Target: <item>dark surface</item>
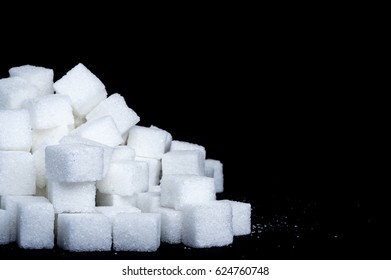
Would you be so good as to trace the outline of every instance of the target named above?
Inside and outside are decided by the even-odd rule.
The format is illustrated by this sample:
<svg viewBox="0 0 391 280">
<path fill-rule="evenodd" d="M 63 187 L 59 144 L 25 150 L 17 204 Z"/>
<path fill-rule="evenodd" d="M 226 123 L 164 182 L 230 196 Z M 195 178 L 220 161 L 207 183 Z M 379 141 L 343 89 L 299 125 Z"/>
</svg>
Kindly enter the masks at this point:
<svg viewBox="0 0 391 280">
<path fill-rule="evenodd" d="M 391 246 L 387 224 L 388 203 L 382 189 L 390 184 L 379 183 L 379 175 L 385 170 L 372 157 L 377 151 L 378 130 L 371 118 L 382 118 L 383 111 L 373 109 L 368 99 L 363 99 L 356 93 L 366 87 L 351 69 L 357 64 L 347 56 L 342 62 L 330 52 L 319 53 L 315 46 L 310 50 L 286 50 L 283 45 L 268 42 L 262 53 L 250 39 L 242 42 L 246 47 L 234 47 L 228 44 L 211 45 L 181 45 L 174 48 L 155 48 L 151 46 L 138 45 L 136 50 L 126 55 L 115 55 L 103 52 L 98 55 L 82 53 L 40 56 L 28 53 L 3 57 L 0 61 L 0 77 L 6 77 L 8 68 L 26 63 L 55 69 L 55 81 L 80 61 L 102 80 L 110 94 L 118 92 L 126 97 L 127 102 L 141 117 L 141 125 L 155 125 L 171 132 L 174 138 L 204 145 L 207 151 L 207 157 L 221 160 L 224 164 L 226 192 L 220 197 L 250 202 L 253 206 L 253 232 L 251 236 L 236 237 L 232 246 L 208 249 L 193 249 L 163 244 L 156 253 L 71 253 L 60 250 L 21 250 L 15 245 L 0 246 L 0 258 L 5 259 L 389 259 Z"/>
</svg>

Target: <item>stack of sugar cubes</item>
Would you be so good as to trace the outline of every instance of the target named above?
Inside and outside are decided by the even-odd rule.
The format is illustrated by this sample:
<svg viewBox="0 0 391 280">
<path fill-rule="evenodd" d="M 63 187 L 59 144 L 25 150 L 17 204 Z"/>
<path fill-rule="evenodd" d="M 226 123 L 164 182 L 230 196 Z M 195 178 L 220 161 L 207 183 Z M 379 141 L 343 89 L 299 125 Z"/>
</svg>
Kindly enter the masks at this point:
<svg viewBox="0 0 391 280">
<path fill-rule="evenodd" d="M 53 84 L 53 70 L 29 65 L 11 68 L 9 77 L 0 80 L 0 244 L 17 243 L 19 247 L 29 249 L 50 249 L 56 246 L 71 251 L 156 251 L 162 242 L 185 245 L 196 248 L 206 248 L 231 244 L 234 236 L 250 234 L 251 224 L 251 204 L 226 200 L 216 201 L 216 193 L 223 192 L 223 166 L 219 160 L 206 159 L 205 147 L 194 144 L 173 140 L 171 134 L 155 126 L 146 127 L 137 125 L 140 120 L 139 116 L 127 106 L 124 98 L 118 93 L 108 96 L 104 84 L 82 64 L 78 64 L 59 80 Z"/>
</svg>

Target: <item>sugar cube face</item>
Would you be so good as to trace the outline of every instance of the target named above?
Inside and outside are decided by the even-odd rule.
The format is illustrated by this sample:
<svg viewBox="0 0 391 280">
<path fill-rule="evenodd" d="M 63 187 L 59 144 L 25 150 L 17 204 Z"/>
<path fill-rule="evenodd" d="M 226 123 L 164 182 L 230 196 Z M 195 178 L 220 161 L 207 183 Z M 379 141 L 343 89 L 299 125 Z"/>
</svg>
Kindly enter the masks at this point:
<svg viewBox="0 0 391 280">
<path fill-rule="evenodd" d="M 99 191 L 97 191 L 96 196 L 96 205 L 99 206 L 136 206 L 137 202 L 137 196 L 136 194 L 129 196 L 123 196 L 111 194 L 106 194 L 102 193 Z"/>
<path fill-rule="evenodd" d="M 63 182 L 82 182 L 99 180 L 103 178 L 104 166 L 104 153 L 103 148 L 99 147 L 80 144 L 60 144 L 62 145 L 46 146 L 45 152 L 46 177 L 51 180 Z"/>
<path fill-rule="evenodd" d="M 34 166 L 33 159 L 32 155 L 30 153 L 18 151 L 0 151 L 0 195 L 30 195 L 35 194 L 36 188 L 35 182 L 36 178 Z"/>
<path fill-rule="evenodd" d="M 112 156 L 112 161 L 129 160 L 135 160 L 135 150 L 127 146 L 118 146 L 114 148 Z"/>
<path fill-rule="evenodd" d="M 110 116 L 114 121 L 116 126 L 121 134 L 121 135 L 125 133 L 133 126 L 137 124 L 140 120 L 139 116 L 131 109 L 127 105 L 124 98 L 120 94 L 116 93 L 110 96 L 106 99 L 99 103 L 86 117 L 87 121 L 92 120 L 106 116 Z"/>
<path fill-rule="evenodd" d="M 113 250 L 120 251 L 154 252 L 160 247 L 161 225 L 161 219 L 160 214 L 152 213 L 120 213 L 115 218 L 113 224 Z"/>
<path fill-rule="evenodd" d="M 135 160 L 138 161 L 146 162 L 148 164 L 149 176 L 149 186 L 152 186 L 157 185 L 160 183 L 160 179 L 162 170 L 162 167 L 161 160 L 149 158 L 141 157 L 136 157 Z"/>
<path fill-rule="evenodd" d="M 114 147 L 122 143 L 123 140 L 112 118 L 107 116 L 101 118 L 88 121 L 76 129 L 72 131 L 71 135 L 75 135 L 92 140 L 111 147 Z"/>
<path fill-rule="evenodd" d="M 32 152 L 34 152 L 41 148 L 43 146 L 54 145 L 58 144 L 60 140 L 64 137 L 69 134 L 69 130 L 68 126 L 64 125 L 62 126 L 61 126 L 49 129 L 41 130 L 33 129 L 32 132 L 32 138 L 33 142 L 32 147 Z"/>
<path fill-rule="evenodd" d="M 9 70 L 10 77 L 18 77 L 22 78 L 30 83 L 35 86 L 38 90 L 38 95 L 48 95 L 54 93 L 53 83 L 53 79 L 54 73 L 52 69 L 41 67 L 29 65 L 22 65 L 24 66 L 14 67 Z"/>
<path fill-rule="evenodd" d="M 182 212 L 168 208 L 159 207 L 156 212 L 161 214 L 161 241 L 166 243 L 173 244 L 178 244 L 182 242 Z"/>
<path fill-rule="evenodd" d="M 200 145 L 187 142 L 174 140 L 175 141 L 172 141 L 170 150 L 172 151 L 185 150 L 197 150 L 201 152 L 204 160 L 206 157 L 206 151 L 204 147 Z"/>
<path fill-rule="evenodd" d="M 11 151 L 24 151 L 29 152 L 31 148 L 32 144 L 32 135 L 30 123 L 30 117 L 28 111 L 23 109 L 21 110 L 0 110 L 0 150 Z"/>
<path fill-rule="evenodd" d="M 34 98 L 38 95 L 38 89 L 34 86 L 25 80 L 18 77 L 13 77 L 7 78 L 0 79 L 0 109 L 21 109 L 25 101 Z"/>
<path fill-rule="evenodd" d="M 8 212 L 6 210 L 0 209 L 0 245 L 2 245 L 7 244 L 11 242 L 10 238 L 11 232 L 11 227 L 10 216 Z"/>
<path fill-rule="evenodd" d="M 95 208 L 96 212 L 100 213 L 106 216 L 107 217 L 113 222 L 116 216 L 121 213 L 141 213 L 141 210 L 135 207 L 131 206 L 99 206 Z"/>
<path fill-rule="evenodd" d="M 69 96 L 56 94 L 51 94 L 37 97 L 33 99 L 26 101 L 24 106 L 29 112 L 31 121 L 31 125 L 33 129 L 48 129 L 53 128 L 64 125 L 74 125 L 74 120 L 71 103 Z"/>
<path fill-rule="evenodd" d="M 165 152 L 168 152 L 170 150 L 172 139 L 173 141 L 172 135 L 167 131 L 155 126 L 151 125 L 150 128 L 153 129 L 162 131 L 166 134 L 165 147 Z"/>
<path fill-rule="evenodd" d="M 41 147 L 41 148 L 33 153 L 33 161 L 35 169 L 36 175 L 36 181 L 35 181 L 37 189 L 41 189 L 46 187 L 47 183 L 47 180 L 45 175 L 46 171 L 45 164 L 45 147 Z"/>
<path fill-rule="evenodd" d="M 18 207 L 19 204 L 23 203 L 25 204 L 31 202 L 48 202 L 47 198 L 42 197 L 30 196 L 15 196 L 5 195 L 7 196 L 2 196 L 1 203 L 3 205 L 1 205 L 3 209 L 7 210 L 10 220 L 10 241 L 13 242 L 17 240 L 18 218 L 19 214 Z"/>
<path fill-rule="evenodd" d="M 26 249 L 52 249 L 54 246 L 54 210 L 52 205 L 48 202 L 31 202 L 27 203 L 20 203 L 18 206 L 18 218 L 17 241 L 19 247 Z"/>
<path fill-rule="evenodd" d="M 80 63 L 73 68 L 64 76 L 54 84 L 55 93 L 68 95 L 70 97 L 74 111 L 77 115 L 83 117 L 87 115 L 91 110 L 103 100 L 107 97 L 107 93 L 104 84 L 89 70 L 82 64 Z"/>
<path fill-rule="evenodd" d="M 105 177 L 101 180 L 97 182 L 97 187 L 100 192 L 110 194 L 114 194 L 128 196 L 132 195 L 135 193 L 144 192 L 148 190 L 148 167 L 147 163 L 143 162 L 135 161 L 113 161 L 110 165 L 110 167 Z"/>
<path fill-rule="evenodd" d="M 110 251 L 112 244 L 112 226 L 109 218 L 102 214 L 98 213 L 79 213 L 75 214 L 59 214 L 57 222 L 57 244 L 60 248 L 71 251 L 76 252 L 101 251 Z"/>
<path fill-rule="evenodd" d="M 224 201 L 228 201 L 231 204 L 233 217 L 233 232 L 234 236 L 246 235 L 251 233 L 251 204 L 247 203 L 246 203 L 227 200 Z"/>
<path fill-rule="evenodd" d="M 71 213 L 94 212 L 95 208 L 95 201 L 96 191 L 95 182 L 68 183 L 64 182 L 60 182 L 49 180 L 47 188 L 48 192 L 48 199 L 53 205 L 56 213 L 62 213 L 66 212 Z"/>
<path fill-rule="evenodd" d="M 201 152 L 197 150 L 179 150 L 177 151 L 172 151 L 167 153 L 163 155 L 162 164 L 162 169 L 163 175 L 179 174 L 192 175 L 198 175 L 203 176 L 205 172 L 205 161 Z"/>
<path fill-rule="evenodd" d="M 151 193 L 147 192 L 145 193 L 141 193 L 137 194 L 137 208 L 138 208 L 144 213 L 152 213 L 157 211 L 157 210 L 160 206 L 160 193 Z"/>
<path fill-rule="evenodd" d="M 153 158 L 157 159 L 161 159 L 165 151 L 166 139 L 166 135 L 164 131 L 154 129 L 140 126 L 133 126 L 129 131 L 128 142 L 127 140 L 127 145 L 134 149 L 136 153 L 136 156 L 143 157 Z"/>
<path fill-rule="evenodd" d="M 205 162 L 205 176 L 209 177 L 214 178 L 215 183 L 215 187 L 216 193 L 222 193 L 224 190 L 224 184 L 223 169 L 223 165 L 220 161 L 211 159 L 207 159 Z"/>
<path fill-rule="evenodd" d="M 216 201 L 203 204 L 184 207 L 182 211 L 183 215 L 183 221 L 182 242 L 187 246 L 195 248 L 206 248 L 224 246 L 231 244 L 233 241 L 232 216 L 232 209 L 230 203 L 221 201 Z"/>
<path fill-rule="evenodd" d="M 192 175 L 167 175 L 163 177 L 161 183 L 161 206 L 171 208 L 178 210 L 187 205 L 194 205 L 211 201 L 215 200 L 216 198 L 214 183 L 213 179 L 208 177 Z"/>
</svg>

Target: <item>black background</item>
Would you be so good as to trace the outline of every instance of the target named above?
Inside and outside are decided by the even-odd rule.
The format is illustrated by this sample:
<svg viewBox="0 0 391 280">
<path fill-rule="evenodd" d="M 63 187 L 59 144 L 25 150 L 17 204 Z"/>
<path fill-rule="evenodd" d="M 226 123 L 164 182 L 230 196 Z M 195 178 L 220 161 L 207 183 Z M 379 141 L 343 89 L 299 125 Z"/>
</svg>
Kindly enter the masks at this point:
<svg viewBox="0 0 391 280">
<path fill-rule="evenodd" d="M 109 94 L 117 92 L 125 96 L 128 106 L 135 110 L 141 118 L 141 125 L 155 125 L 171 132 L 175 139 L 201 144 L 206 147 L 207 157 L 221 160 L 224 164 L 226 191 L 220 197 L 250 202 L 253 207 L 253 232 L 252 236 L 236 237 L 232 246 L 208 249 L 191 249 L 178 245 L 163 245 L 156 253 L 71 253 L 60 250 L 21 250 L 14 245 L 0 246 L 0 258 L 7 259 L 251 259 L 390 259 L 390 251 L 388 198 L 384 194 L 389 185 L 381 182 L 380 176 L 386 169 L 376 156 L 382 157 L 383 151 L 379 147 L 385 136 L 385 130 L 379 123 L 386 116 L 380 100 L 372 100 L 375 88 L 370 71 L 371 62 L 359 36 L 352 31 L 329 35 L 318 29 L 305 32 L 286 26 L 277 32 L 268 33 L 267 29 L 246 31 L 233 28 L 210 30 L 207 34 L 181 33 L 171 36 L 163 30 L 133 40 L 127 45 L 112 39 L 110 48 L 96 48 L 100 41 L 86 45 L 80 41 L 60 49 L 61 41 L 37 52 L 28 47 L 3 53 L 0 62 L 0 77 L 8 77 L 8 68 L 25 64 L 37 65 L 54 69 L 56 80 L 81 61 L 105 84 Z M 133 33 L 124 34 L 132 39 Z"/>
</svg>

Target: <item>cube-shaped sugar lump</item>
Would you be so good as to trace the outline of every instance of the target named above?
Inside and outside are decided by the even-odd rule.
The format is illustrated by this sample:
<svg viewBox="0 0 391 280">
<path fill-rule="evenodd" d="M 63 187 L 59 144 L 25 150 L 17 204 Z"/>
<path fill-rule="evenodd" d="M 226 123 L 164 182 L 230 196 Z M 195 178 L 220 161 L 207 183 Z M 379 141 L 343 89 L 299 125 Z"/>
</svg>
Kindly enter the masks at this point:
<svg viewBox="0 0 391 280">
<path fill-rule="evenodd" d="M 179 174 L 190 175 L 198 175 L 203 176 L 205 172 L 205 161 L 201 152 L 197 150 L 178 150 L 176 151 L 172 151 L 167 153 L 163 155 L 162 164 L 162 171 L 163 175 Z"/>
<path fill-rule="evenodd" d="M 34 201 L 30 201 L 30 202 L 18 204 L 18 218 L 17 239 L 18 247 L 26 249 L 52 249 L 54 246 L 54 211 L 53 206 L 50 202 Z"/>
<path fill-rule="evenodd" d="M 2 245 L 7 244 L 11 242 L 10 238 L 11 232 L 11 227 L 10 216 L 7 210 L 0 209 L 0 245 Z"/>
<path fill-rule="evenodd" d="M 116 216 L 121 213 L 141 213 L 141 210 L 135 207 L 131 206 L 99 206 L 95 208 L 96 212 L 100 213 L 106 216 L 112 221 L 113 223 Z"/>
<path fill-rule="evenodd" d="M 109 169 L 105 177 L 101 180 L 97 182 L 97 187 L 100 192 L 110 194 L 114 194 L 128 196 L 132 195 L 139 192 L 144 192 L 148 190 L 148 164 L 144 162 L 134 161 L 115 161 L 111 162 Z"/>
<path fill-rule="evenodd" d="M 195 248 L 205 248 L 225 246 L 231 244 L 233 241 L 232 214 L 232 209 L 229 202 L 219 201 L 214 201 L 203 204 L 184 207 L 182 211 L 183 215 L 182 241 L 184 245 Z"/>
<path fill-rule="evenodd" d="M 88 121 L 80 126 L 76 129 L 71 132 L 71 135 L 75 135 L 92 140 L 111 147 L 115 147 L 123 142 L 123 140 L 112 118 L 107 116 L 97 119 L 93 119 L 95 120 Z"/>
<path fill-rule="evenodd" d="M 68 126 L 64 125 L 63 126 L 59 126 L 54 128 L 41 130 L 33 129 L 32 132 L 32 138 L 33 142 L 32 147 L 32 152 L 36 151 L 43 146 L 54 145 L 58 144 L 60 140 L 64 137 L 69 134 L 70 130 Z"/>
<path fill-rule="evenodd" d="M 157 185 L 160 183 L 160 179 L 162 170 L 162 167 L 161 160 L 149 158 L 141 157 L 136 157 L 135 160 L 138 161 L 146 162 L 148 164 L 149 176 L 149 186 Z"/>
<path fill-rule="evenodd" d="M 165 152 L 166 138 L 167 136 L 165 132 L 160 130 L 145 127 L 141 126 L 133 126 L 129 131 L 129 136 L 127 141 L 127 145 L 134 149 L 136 153 L 136 156 L 143 157 L 153 158 L 157 159 L 161 159 Z"/>
<path fill-rule="evenodd" d="M 173 244 L 177 244 L 181 243 L 182 239 L 182 212 L 168 208 L 159 207 L 156 212 L 161 214 L 161 241 L 166 243 Z"/>
<path fill-rule="evenodd" d="M 24 102 L 30 99 L 35 98 L 38 94 L 38 90 L 35 86 L 23 79 L 18 77 L 12 77 L 0 79 L 0 109 L 22 109 Z"/>
<path fill-rule="evenodd" d="M 56 94 L 52 94 L 50 95 L 39 96 L 25 102 L 24 106 L 29 112 L 31 121 L 31 125 L 33 129 L 49 129 L 64 125 L 74 125 L 74 120 L 71 103 L 69 96 Z"/>
<path fill-rule="evenodd" d="M 178 210 L 187 205 L 194 205 L 211 201 L 215 200 L 216 198 L 214 183 L 213 179 L 208 177 L 192 175 L 167 175 L 163 177 L 161 183 L 161 206 L 171 208 Z"/>
<path fill-rule="evenodd" d="M 136 206 L 137 204 L 137 196 L 136 194 L 128 196 L 123 196 L 112 194 L 108 194 L 102 193 L 98 190 L 96 194 L 96 205 L 99 206 Z"/>
<path fill-rule="evenodd" d="M 79 116 L 83 117 L 87 115 L 97 105 L 103 100 L 107 97 L 107 93 L 104 84 L 89 70 L 82 64 L 80 63 L 73 68 L 65 75 L 59 80 L 54 83 L 54 88 L 57 94 L 64 94 L 69 96 L 71 100 L 74 112 Z"/>
<path fill-rule="evenodd" d="M 239 202 L 228 200 L 223 200 L 230 203 L 232 208 L 233 220 L 233 232 L 234 236 L 246 235 L 251 233 L 251 204 L 247 203 Z"/>
<path fill-rule="evenodd" d="M 207 159 L 205 162 L 205 176 L 209 177 L 214 178 L 215 184 L 216 193 L 220 193 L 224 191 L 224 184 L 223 169 L 223 165 L 220 161 L 211 159 Z"/>
<path fill-rule="evenodd" d="M 173 141 L 172 135 L 167 131 L 155 126 L 151 125 L 150 128 L 162 131 L 166 134 L 165 147 L 165 152 L 168 152 L 170 150 L 172 139 Z"/>
<path fill-rule="evenodd" d="M 204 160 L 206 157 L 206 151 L 204 147 L 200 145 L 182 141 L 174 140 L 173 140 L 171 144 L 171 148 L 170 149 L 171 151 L 186 150 L 197 150 L 201 152 Z"/>
<path fill-rule="evenodd" d="M 95 205 L 96 189 L 95 182 L 88 182 L 72 183 L 60 182 L 49 180 L 47 188 L 48 192 L 48 199 L 53 205 L 56 213 L 72 213 L 95 212 Z"/>
<path fill-rule="evenodd" d="M 137 196 L 137 208 L 138 208 L 144 213 L 151 213 L 156 212 L 156 211 L 160 206 L 160 193 L 154 192 L 151 193 L 147 192 L 145 193 L 138 193 Z"/>
<path fill-rule="evenodd" d="M 45 152 L 46 178 L 56 181 L 65 182 L 79 182 L 94 181 L 102 179 L 104 174 L 104 151 L 102 147 L 80 144 L 59 144 L 61 145 L 47 146 Z"/>
<path fill-rule="evenodd" d="M 0 110 L 0 150 L 17 151 L 24 151 L 29 152 L 31 148 L 32 144 L 32 134 L 30 122 L 30 118 L 29 114 L 27 110 L 21 109 L 23 110 Z"/>
<path fill-rule="evenodd" d="M 1 203 L 2 208 L 6 210 L 9 214 L 10 222 L 10 241 L 13 242 L 17 240 L 18 223 L 18 219 L 19 213 L 18 208 L 19 204 L 26 204 L 30 202 L 44 202 L 48 203 L 47 199 L 43 197 L 31 196 L 19 196 L 5 195 L 7 196 L 2 196 Z"/>
<path fill-rule="evenodd" d="M 98 213 L 74 213 L 60 214 L 59 213 L 57 223 L 57 245 L 61 248 L 65 250 L 76 252 L 103 251 L 110 251 L 112 246 L 112 225 L 109 218 L 102 214 Z"/>
<path fill-rule="evenodd" d="M 112 156 L 112 161 L 129 160 L 135 160 L 135 150 L 127 146 L 118 146 L 114 148 Z"/>
<path fill-rule="evenodd" d="M 17 151 L 0 151 L 0 195 L 31 195 L 35 194 L 36 190 L 36 186 L 35 182 L 36 178 L 33 160 L 33 158 L 31 154 L 27 152 Z"/>
<path fill-rule="evenodd" d="M 10 77 L 18 77 L 22 78 L 35 86 L 38 90 L 38 95 L 48 95 L 54 93 L 53 83 L 53 79 L 54 73 L 52 69 L 37 66 L 27 65 L 22 65 L 24 66 L 14 67 L 9 70 Z"/>
<path fill-rule="evenodd" d="M 89 139 L 83 138 L 79 136 L 65 136 L 60 140 L 60 144 L 82 144 L 92 146 L 97 146 L 103 148 L 104 156 L 104 174 L 105 176 L 109 168 L 114 150 L 112 147 L 105 145 Z"/>
<path fill-rule="evenodd" d="M 139 122 L 140 120 L 139 116 L 133 110 L 128 107 L 124 98 L 120 94 L 116 93 L 110 96 L 106 99 L 100 102 L 86 117 L 87 121 L 96 119 L 100 118 L 104 116 L 110 116 L 114 121 L 121 135 L 127 132 L 133 126 Z"/>
<path fill-rule="evenodd" d="M 113 224 L 113 250 L 120 251 L 154 252 L 160 247 L 161 225 L 161 218 L 160 214 L 152 213 L 120 213 L 115 218 Z"/>
</svg>

